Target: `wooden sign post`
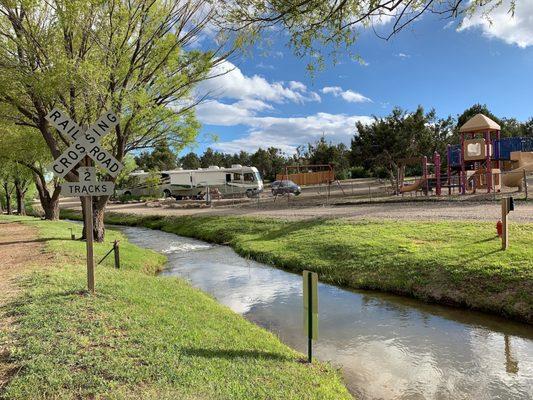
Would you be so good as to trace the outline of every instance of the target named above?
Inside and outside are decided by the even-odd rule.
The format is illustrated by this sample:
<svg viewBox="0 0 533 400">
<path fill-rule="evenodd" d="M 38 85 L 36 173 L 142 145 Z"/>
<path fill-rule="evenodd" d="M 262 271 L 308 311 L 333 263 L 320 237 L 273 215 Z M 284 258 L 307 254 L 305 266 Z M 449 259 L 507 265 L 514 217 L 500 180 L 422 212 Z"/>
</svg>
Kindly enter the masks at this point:
<svg viewBox="0 0 533 400">
<path fill-rule="evenodd" d="M 304 330 L 306 331 L 308 339 L 308 362 L 312 363 L 312 339 L 318 339 L 318 277 L 317 273 L 305 270 L 303 272 L 303 298 L 304 320 Z"/>
<path fill-rule="evenodd" d="M 510 211 L 514 211 L 514 199 L 511 197 L 501 198 L 502 224 L 502 250 L 508 249 L 509 245 L 509 240 L 508 219 L 508 215 Z"/>
<path fill-rule="evenodd" d="M 95 123 L 85 130 L 81 128 L 65 114 L 54 108 L 45 118 L 60 132 L 63 137 L 67 137 L 72 143 L 53 163 L 50 168 L 56 177 L 63 178 L 81 162 L 85 159 L 85 165 L 77 168 L 79 182 L 69 182 L 61 184 L 61 195 L 69 197 L 83 197 L 83 203 L 85 218 L 87 257 L 87 285 L 90 292 L 95 293 L 93 240 L 93 217 L 92 196 L 99 196 L 112 195 L 114 191 L 114 182 L 98 182 L 96 178 L 96 168 L 91 165 L 93 160 L 112 177 L 116 177 L 124 166 L 100 145 L 100 139 L 119 123 L 118 117 L 111 111 L 105 112 Z"/>
</svg>

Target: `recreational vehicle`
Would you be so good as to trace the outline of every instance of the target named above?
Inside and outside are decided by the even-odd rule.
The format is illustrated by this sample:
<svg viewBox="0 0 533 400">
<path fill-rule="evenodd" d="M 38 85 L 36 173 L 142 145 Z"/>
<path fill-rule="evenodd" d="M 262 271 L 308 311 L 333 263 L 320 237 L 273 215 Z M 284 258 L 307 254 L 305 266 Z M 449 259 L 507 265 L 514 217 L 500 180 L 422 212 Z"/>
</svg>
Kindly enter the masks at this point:
<svg viewBox="0 0 533 400">
<path fill-rule="evenodd" d="M 157 190 L 157 195 L 168 197 L 172 196 L 178 199 L 189 198 L 203 198 L 209 189 L 216 189 L 224 196 L 229 197 L 246 195 L 251 198 L 263 191 L 263 181 L 256 167 L 233 165 L 229 168 L 223 168 L 216 166 L 191 170 L 178 169 L 160 172 L 160 183 Z M 150 190 L 154 189 L 147 183 L 150 172 L 139 171 L 131 174 L 133 185 L 127 185 L 116 193 L 119 195 L 151 195 Z"/>
</svg>

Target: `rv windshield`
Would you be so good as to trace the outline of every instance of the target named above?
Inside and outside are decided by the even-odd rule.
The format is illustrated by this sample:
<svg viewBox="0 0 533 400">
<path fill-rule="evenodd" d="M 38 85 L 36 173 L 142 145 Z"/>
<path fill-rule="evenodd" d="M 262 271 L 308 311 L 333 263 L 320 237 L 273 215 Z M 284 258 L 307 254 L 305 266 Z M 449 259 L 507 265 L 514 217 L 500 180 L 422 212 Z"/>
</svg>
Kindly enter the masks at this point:
<svg viewBox="0 0 533 400">
<path fill-rule="evenodd" d="M 259 172 L 254 172 L 255 177 L 258 182 L 261 182 L 262 180 L 261 176 Z"/>
<path fill-rule="evenodd" d="M 255 177 L 253 173 L 244 173 L 244 181 L 247 182 L 253 182 Z"/>
</svg>

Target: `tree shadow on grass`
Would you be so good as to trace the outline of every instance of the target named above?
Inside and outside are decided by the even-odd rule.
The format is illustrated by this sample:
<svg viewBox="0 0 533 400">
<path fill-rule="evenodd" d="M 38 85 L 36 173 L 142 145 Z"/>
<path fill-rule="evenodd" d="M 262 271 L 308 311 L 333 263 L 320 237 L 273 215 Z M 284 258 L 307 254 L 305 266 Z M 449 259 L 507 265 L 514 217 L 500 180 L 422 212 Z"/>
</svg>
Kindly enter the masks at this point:
<svg viewBox="0 0 533 400">
<path fill-rule="evenodd" d="M 53 237 L 51 238 L 39 238 L 30 240 L 26 240 L 7 242 L 2 242 L 1 241 L 0 246 L 12 245 L 28 243 L 35 243 L 53 241 L 66 241 L 66 240 L 70 241 L 72 239 L 65 237 Z"/>
<path fill-rule="evenodd" d="M 295 359 L 282 354 L 264 351 L 254 350 L 241 350 L 219 349 L 188 348 L 184 348 L 182 351 L 184 355 L 197 356 L 195 357 L 213 358 L 234 359 L 238 358 L 257 359 L 266 359 L 282 361 L 292 361 Z"/>
<path fill-rule="evenodd" d="M 466 263 L 482 259 L 489 256 L 503 251 L 501 248 L 500 249 L 496 249 L 488 252 L 484 252 L 479 254 L 475 256 L 461 261 L 464 263 Z"/>
<path fill-rule="evenodd" d="M 3 314 L 9 317 L 16 317 L 24 314 L 23 307 L 28 304 L 31 300 L 26 296 L 21 296 L 23 297 L 18 297 L 9 302 L 0 306 L 0 314 L 5 313 Z M 44 294 L 37 297 L 38 301 L 42 301 L 54 299 L 58 299 L 72 297 L 85 297 L 91 295 L 87 290 L 83 289 L 72 289 L 63 291 Z M 33 301 L 37 301 L 34 298 Z"/>
<path fill-rule="evenodd" d="M 494 241 L 499 238 L 498 237 L 496 234 L 495 236 L 488 238 L 487 238 L 472 242 L 469 244 L 477 244 L 490 242 Z"/>
<path fill-rule="evenodd" d="M 288 236 L 291 234 L 301 230 L 306 230 L 314 227 L 323 225 L 328 219 L 326 218 L 318 218 L 318 219 L 295 221 L 297 222 L 288 222 L 281 223 L 279 229 L 275 229 L 267 232 L 256 239 L 257 241 L 268 240 L 272 240 L 277 239 L 284 236 Z"/>
</svg>

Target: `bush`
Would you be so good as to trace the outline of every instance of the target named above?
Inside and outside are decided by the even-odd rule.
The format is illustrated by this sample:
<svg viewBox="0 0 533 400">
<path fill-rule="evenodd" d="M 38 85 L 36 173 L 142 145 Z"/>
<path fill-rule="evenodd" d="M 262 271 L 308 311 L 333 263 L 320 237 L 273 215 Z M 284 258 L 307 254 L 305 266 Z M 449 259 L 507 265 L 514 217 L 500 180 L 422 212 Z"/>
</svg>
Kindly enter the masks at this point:
<svg viewBox="0 0 533 400">
<path fill-rule="evenodd" d="M 119 202 L 124 203 L 130 201 L 140 201 L 142 197 L 129 194 L 127 195 L 124 194 L 119 196 L 118 195 L 117 199 Z"/>
<path fill-rule="evenodd" d="M 335 174 L 336 179 L 341 180 L 349 179 L 350 177 L 350 170 L 345 169 L 337 172 Z"/>
<path fill-rule="evenodd" d="M 357 167 L 352 167 L 350 170 L 350 177 L 353 179 L 362 178 L 366 178 L 370 177 L 370 173 L 364 167 L 360 166 L 355 166 Z"/>
<path fill-rule="evenodd" d="M 373 171 L 374 178 L 375 177 L 381 179 L 387 179 L 389 178 L 389 174 L 386 168 L 380 167 L 376 167 Z"/>
</svg>

